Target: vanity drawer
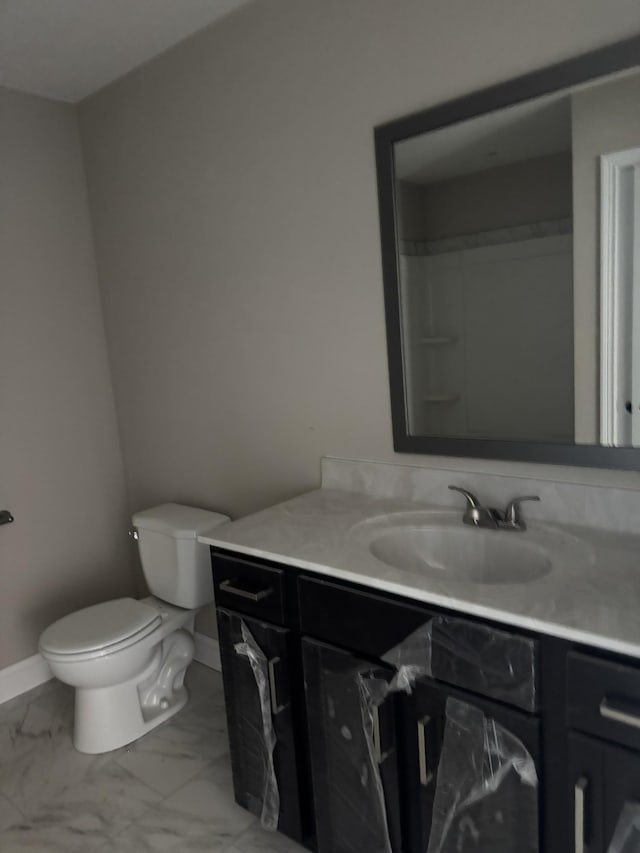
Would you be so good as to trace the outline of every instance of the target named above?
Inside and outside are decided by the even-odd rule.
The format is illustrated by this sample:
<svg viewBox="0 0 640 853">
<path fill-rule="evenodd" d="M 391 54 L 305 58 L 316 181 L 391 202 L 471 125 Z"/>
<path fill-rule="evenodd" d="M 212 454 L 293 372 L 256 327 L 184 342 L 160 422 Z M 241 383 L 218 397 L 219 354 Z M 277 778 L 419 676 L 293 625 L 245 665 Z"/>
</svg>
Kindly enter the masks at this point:
<svg viewBox="0 0 640 853">
<path fill-rule="evenodd" d="M 640 668 L 614 662 L 571 651 L 567 657 L 568 677 L 567 715 L 569 726 L 611 741 L 635 748 L 640 750 Z"/>
<path fill-rule="evenodd" d="M 373 658 L 380 658 L 383 654 L 401 643 L 407 636 L 432 618 L 433 613 L 425 609 L 364 591 L 356 590 L 334 583 L 302 576 L 298 580 L 298 595 L 301 633 Z"/>
<path fill-rule="evenodd" d="M 249 559 L 212 550 L 212 562 L 216 607 L 227 608 L 273 623 L 281 625 L 285 623 L 286 608 L 285 603 L 286 590 L 284 569 L 267 566 Z"/>
<path fill-rule="evenodd" d="M 466 618 L 434 612 L 426 607 L 304 576 L 298 579 L 298 594 L 301 629 L 302 633 L 378 659 L 399 645 L 417 629 L 424 628 L 417 647 L 417 656 L 432 678 L 532 712 L 538 708 L 538 644 L 537 640 Z M 416 661 L 416 646 L 412 650 L 404 650 L 400 664 Z"/>
</svg>

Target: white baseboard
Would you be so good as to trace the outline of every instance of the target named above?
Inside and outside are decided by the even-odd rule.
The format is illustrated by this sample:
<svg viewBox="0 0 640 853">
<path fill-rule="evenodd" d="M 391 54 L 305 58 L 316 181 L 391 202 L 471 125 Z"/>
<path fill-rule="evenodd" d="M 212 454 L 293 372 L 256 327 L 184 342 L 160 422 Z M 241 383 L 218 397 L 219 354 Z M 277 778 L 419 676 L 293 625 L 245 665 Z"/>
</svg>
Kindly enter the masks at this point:
<svg viewBox="0 0 640 853">
<path fill-rule="evenodd" d="M 0 704 L 10 700 L 50 680 L 53 676 L 48 664 L 38 652 L 32 656 L 0 670 Z"/>
<path fill-rule="evenodd" d="M 200 663 L 209 667 L 217 671 L 221 671 L 221 666 L 219 645 L 219 641 L 199 632 L 195 632 L 194 636 L 195 646 L 195 660 Z"/>
<path fill-rule="evenodd" d="M 0 705 L 46 682 L 53 678 L 49 665 L 40 654 L 36 653 L 32 656 L 0 670 Z M 217 671 L 221 670 L 219 646 L 218 641 L 197 631 L 194 636 L 195 644 L 195 660 Z"/>
</svg>

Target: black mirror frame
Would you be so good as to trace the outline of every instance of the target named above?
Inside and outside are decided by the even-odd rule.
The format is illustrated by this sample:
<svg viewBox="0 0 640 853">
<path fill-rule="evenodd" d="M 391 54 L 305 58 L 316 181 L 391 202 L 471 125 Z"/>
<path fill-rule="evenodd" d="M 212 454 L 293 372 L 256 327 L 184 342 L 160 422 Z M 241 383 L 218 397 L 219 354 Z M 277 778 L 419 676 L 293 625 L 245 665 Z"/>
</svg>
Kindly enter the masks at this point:
<svg viewBox="0 0 640 853">
<path fill-rule="evenodd" d="M 406 406 L 402 346 L 402 334 L 396 234 L 395 188 L 393 145 L 399 141 L 533 98 L 640 65 L 640 35 L 559 63 L 378 126 L 374 129 L 384 290 L 384 297 L 394 449 L 399 452 L 505 460 L 618 469 L 640 470 L 640 449 L 603 447 L 598 445 L 588 445 L 445 437 L 412 436 L 409 432 Z"/>
</svg>

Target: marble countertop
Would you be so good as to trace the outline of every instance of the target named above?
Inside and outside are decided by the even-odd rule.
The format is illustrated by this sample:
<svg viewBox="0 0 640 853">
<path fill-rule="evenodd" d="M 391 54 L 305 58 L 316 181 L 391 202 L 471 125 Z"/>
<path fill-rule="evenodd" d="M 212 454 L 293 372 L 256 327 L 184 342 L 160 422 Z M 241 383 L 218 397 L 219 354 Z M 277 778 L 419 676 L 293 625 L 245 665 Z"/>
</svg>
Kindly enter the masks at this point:
<svg viewBox="0 0 640 853">
<path fill-rule="evenodd" d="M 577 545 L 558 552 L 558 563 L 549 574 L 526 583 L 484 584 L 448 580 L 390 566 L 373 556 L 367 546 L 366 528 L 387 523 L 385 516 L 396 513 L 438 511 L 451 514 L 451 510 L 421 502 L 375 497 L 352 491 L 320 489 L 216 528 L 198 537 L 200 542 L 252 556 L 268 559 L 332 578 L 340 579 L 499 622 L 640 658 L 640 536 L 591 530 L 583 527 L 532 523 L 525 533 L 495 533 L 500 536 L 560 537 Z"/>
</svg>

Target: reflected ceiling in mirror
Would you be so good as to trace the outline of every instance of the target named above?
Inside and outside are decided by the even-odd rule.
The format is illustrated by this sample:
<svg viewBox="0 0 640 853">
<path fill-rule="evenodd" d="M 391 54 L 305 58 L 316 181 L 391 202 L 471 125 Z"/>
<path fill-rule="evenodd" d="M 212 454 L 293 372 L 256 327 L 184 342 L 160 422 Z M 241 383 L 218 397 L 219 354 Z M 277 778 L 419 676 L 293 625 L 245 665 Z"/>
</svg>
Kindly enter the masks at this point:
<svg viewBox="0 0 640 853">
<path fill-rule="evenodd" d="M 640 448 L 640 38 L 389 124 L 376 130 L 390 374 L 396 449 L 627 467 L 635 455 L 576 452 L 603 448 Z"/>
</svg>

